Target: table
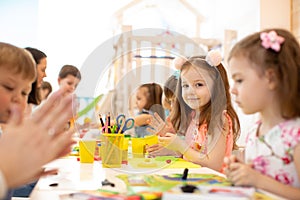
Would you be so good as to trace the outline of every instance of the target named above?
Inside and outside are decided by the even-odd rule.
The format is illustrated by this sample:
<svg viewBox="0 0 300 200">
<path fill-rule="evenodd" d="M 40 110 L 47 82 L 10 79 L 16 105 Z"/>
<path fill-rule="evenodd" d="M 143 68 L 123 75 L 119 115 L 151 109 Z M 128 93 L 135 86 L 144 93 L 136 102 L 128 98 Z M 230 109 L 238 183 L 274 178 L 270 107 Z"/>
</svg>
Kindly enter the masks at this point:
<svg viewBox="0 0 300 200">
<path fill-rule="evenodd" d="M 92 164 L 81 163 L 77 161 L 76 157 L 68 157 L 56 160 L 46 165 L 47 168 L 58 168 L 59 170 L 58 175 L 43 177 L 39 180 L 30 197 L 31 200 L 41 200 L 39 199 L 48 200 L 59 200 L 59 195 L 64 194 L 85 190 L 95 190 L 100 188 L 107 189 L 114 191 L 122 192 L 126 192 L 126 186 L 124 182 L 120 179 L 115 176 L 121 174 L 125 172 L 134 174 L 139 173 L 145 173 L 149 174 L 153 173 L 157 174 L 161 174 L 182 173 L 184 169 L 143 169 L 139 170 L 131 168 L 129 165 L 123 165 L 121 169 L 109 168 L 102 168 L 101 162 L 96 161 Z M 205 167 L 195 168 L 188 169 L 190 173 L 216 174 L 221 176 L 225 176 L 224 175 L 213 170 Z M 107 186 L 101 187 L 101 182 L 106 179 L 115 184 L 115 187 Z M 54 183 L 57 183 L 57 186 L 49 186 Z"/>
</svg>

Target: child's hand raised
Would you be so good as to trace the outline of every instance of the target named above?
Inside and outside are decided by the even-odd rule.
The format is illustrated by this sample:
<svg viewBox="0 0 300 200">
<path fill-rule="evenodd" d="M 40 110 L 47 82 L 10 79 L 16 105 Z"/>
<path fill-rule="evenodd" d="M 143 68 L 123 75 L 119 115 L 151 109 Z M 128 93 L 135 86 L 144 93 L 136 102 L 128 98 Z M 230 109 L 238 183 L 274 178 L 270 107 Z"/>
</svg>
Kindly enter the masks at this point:
<svg viewBox="0 0 300 200">
<path fill-rule="evenodd" d="M 171 130 L 172 130 L 172 126 L 170 122 L 167 122 L 167 123 L 156 113 L 154 113 L 154 116 L 152 116 L 149 122 L 149 124 L 151 127 L 152 128 L 147 128 L 147 131 L 153 134 L 160 135 L 158 136 L 163 136 L 168 132 Z"/>
<path fill-rule="evenodd" d="M 53 160 L 65 155 L 71 151 L 71 145 L 75 143 L 72 138 L 73 131 L 61 132 L 61 127 L 71 118 L 73 113 L 72 106 L 73 96 L 69 95 L 63 95 L 63 92 L 59 91 L 52 95 L 42 104 L 40 108 L 36 110 L 32 116 L 23 119 L 21 108 L 17 105 L 12 106 L 10 118 L 1 137 L 0 144 L 0 158 L 6 162 L 0 162 L 0 168 L 6 179 L 7 185 L 10 188 L 24 184 L 37 179 L 42 175 L 49 174 L 42 169 L 42 166 Z"/>
</svg>

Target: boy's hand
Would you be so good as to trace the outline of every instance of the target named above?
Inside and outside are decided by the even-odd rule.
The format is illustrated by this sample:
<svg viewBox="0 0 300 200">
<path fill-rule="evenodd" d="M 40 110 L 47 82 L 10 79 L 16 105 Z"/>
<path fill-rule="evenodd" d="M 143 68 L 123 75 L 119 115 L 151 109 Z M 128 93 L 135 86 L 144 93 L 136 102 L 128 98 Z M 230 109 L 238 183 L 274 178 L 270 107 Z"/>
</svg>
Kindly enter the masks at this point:
<svg viewBox="0 0 300 200">
<path fill-rule="evenodd" d="M 42 170 L 42 166 L 53 160 L 65 155 L 70 152 L 71 147 L 74 142 L 72 138 L 73 134 L 73 130 L 62 132 L 60 131 L 62 126 L 71 118 L 73 113 L 72 106 L 73 97 L 70 95 L 64 95 L 60 90 L 52 95 L 42 104 L 40 108 L 35 111 L 31 117 L 23 118 L 21 109 L 18 105 L 14 105 L 11 110 L 11 115 L 0 140 L 0 158 L 5 162 L 0 162 L 0 168 L 5 177 L 8 187 L 11 188 L 16 187 L 29 182 L 46 173 Z"/>
</svg>

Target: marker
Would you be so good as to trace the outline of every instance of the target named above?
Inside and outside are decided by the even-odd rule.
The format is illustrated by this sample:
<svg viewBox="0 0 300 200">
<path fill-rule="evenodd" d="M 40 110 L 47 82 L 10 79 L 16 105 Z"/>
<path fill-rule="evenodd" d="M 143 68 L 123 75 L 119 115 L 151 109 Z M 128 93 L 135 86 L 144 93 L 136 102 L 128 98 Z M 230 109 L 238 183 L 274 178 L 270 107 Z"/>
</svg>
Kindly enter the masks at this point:
<svg viewBox="0 0 300 200">
<path fill-rule="evenodd" d="M 104 127 L 104 122 L 103 122 L 101 114 L 99 114 L 99 116 L 100 122 L 102 127 Z"/>
<path fill-rule="evenodd" d="M 185 168 L 182 176 L 182 180 L 186 181 L 187 180 L 188 172 L 188 168 Z"/>
<path fill-rule="evenodd" d="M 48 185 L 51 187 L 57 187 L 58 185 L 58 183 L 52 183 Z"/>
</svg>

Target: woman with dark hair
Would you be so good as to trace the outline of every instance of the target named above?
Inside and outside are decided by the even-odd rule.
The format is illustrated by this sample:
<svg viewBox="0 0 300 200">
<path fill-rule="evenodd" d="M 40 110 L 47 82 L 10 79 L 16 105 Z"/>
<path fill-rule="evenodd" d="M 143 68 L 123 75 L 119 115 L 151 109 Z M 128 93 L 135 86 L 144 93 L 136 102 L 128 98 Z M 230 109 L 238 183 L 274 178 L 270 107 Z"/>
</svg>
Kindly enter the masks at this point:
<svg viewBox="0 0 300 200">
<path fill-rule="evenodd" d="M 36 81 L 32 84 L 32 89 L 29 95 L 28 100 L 28 104 L 39 105 L 41 101 L 38 90 L 40 88 L 43 81 L 43 78 L 47 76 L 46 73 L 47 61 L 47 57 L 45 53 L 37 49 L 29 47 L 26 47 L 25 49 L 30 52 L 33 57 L 33 58 L 35 61 L 37 69 L 37 77 Z"/>
</svg>

